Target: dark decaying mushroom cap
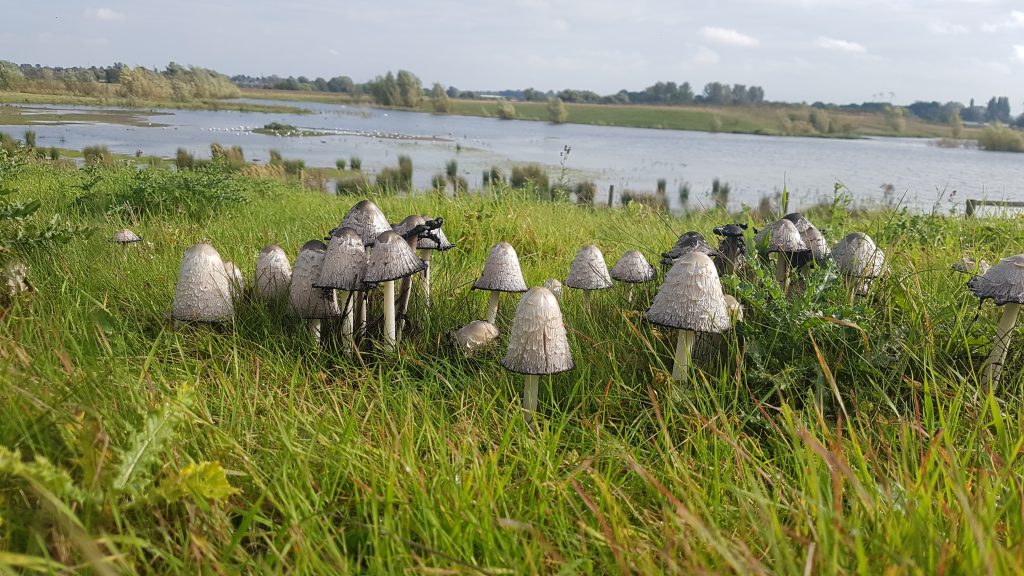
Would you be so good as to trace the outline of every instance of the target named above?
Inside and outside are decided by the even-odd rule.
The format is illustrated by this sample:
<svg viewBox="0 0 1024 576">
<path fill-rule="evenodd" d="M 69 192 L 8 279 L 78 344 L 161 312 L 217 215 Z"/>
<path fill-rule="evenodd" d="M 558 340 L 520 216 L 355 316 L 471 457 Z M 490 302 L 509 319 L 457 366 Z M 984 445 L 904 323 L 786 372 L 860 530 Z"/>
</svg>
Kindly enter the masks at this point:
<svg viewBox="0 0 1024 576">
<path fill-rule="evenodd" d="M 262 300 L 273 300 L 287 295 L 292 275 L 291 264 L 287 255 L 279 245 L 266 245 L 257 256 L 256 265 L 256 290 Z"/>
<path fill-rule="evenodd" d="M 517 307 L 510 333 L 507 354 L 500 362 L 503 367 L 514 372 L 531 375 L 554 374 L 572 369 L 574 365 L 566 333 L 557 299 L 546 287 L 534 287 L 524 294 Z"/>
<path fill-rule="evenodd" d="M 379 235 L 368 257 L 364 282 L 372 284 L 391 281 L 409 276 L 422 270 L 427 266 L 415 253 L 400 235 L 391 230 L 387 230 Z"/>
<path fill-rule="evenodd" d="M 425 224 L 426 220 L 423 216 L 417 215 L 410 215 L 397 224 L 392 224 L 392 230 L 404 238 L 417 226 Z"/>
<path fill-rule="evenodd" d="M 367 256 L 360 236 L 352 228 L 345 228 L 335 229 L 329 242 L 319 276 L 312 285 L 319 288 L 329 288 L 347 291 L 357 291 L 365 288 L 363 281 L 367 266 Z"/>
<path fill-rule="evenodd" d="M 982 300 L 992 298 L 997 306 L 1009 303 L 1024 303 L 1024 254 L 1004 258 L 982 275 L 972 278 L 968 283 L 968 289 L 977 297 Z"/>
<path fill-rule="evenodd" d="M 444 233 L 443 228 L 437 228 L 433 233 L 440 242 L 436 242 L 431 237 L 420 237 L 417 243 L 417 249 L 426 250 L 431 250 L 444 251 L 452 249 L 455 245 L 449 241 Z M 427 221 L 435 219 L 430 217 L 424 217 Z"/>
<path fill-rule="evenodd" d="M 564 284 L 571 288 L 587 290 L 596 290 L 610 288 L 613 284 L 602 253 L 595 244 L 587 244 L 579 249 L 571 265 L 569 273 Z"/>
<path fill-rule="evenodd" d="M 690 252 L 677 260 L 666 276 L 664 283 L 658 291 L 646 316 L 649 321 L 665 327 L 700 332 L 720 333 L 729 330 L 731 323 L 716 268 L 708 256 L 699 252 Z"/>
<path fill-rule="evenodd" d="M 837 266 L 843 273 L 850 277 L 870 279 L 878 277 L 883 271 L 885 258 L 884 253 L 878 248 L 870 237 L 860 232 L 851 232 L 841 240 L 833 247 L 831 255 Z"/>
<path fill-rule="evenodd" d="M 628 283 L 644 283 L 653 280 L 656 276 L 656 270 L 647 260 L 641 252 L 633 250 L 623 254 L 610 271 L 610 274 L 613 279 Z"/>
<path fill-rule="evenodd" d="M 719 254 L 717 250 L 710 246 L 705 237 L 697 231 L 689 231 L 683 233 L 677 240 L 672 249 L 662 254 L 662 264 L 670 266 L 678 258 L 692 251 L 698 251 L 709 256 L 714 256 Z"/>
<path fill-rule="evenodd" d="M 312 240 L 303 245 L 298 254 L 293 271 L 289 293 L 289 307 L 292 313 L 303 319 L 322 319 L 341 315 L 341 313 L 334 290 L 313 287 L 313 283 L 319 276 L 326 252 L 326 246 L 320 240 Z"/>
<path fill-rule="evenodd" d="M 228 320 L 233 316 L 233 308 L 229 278 L 220 255 L 214 247 L 207 243 L 199 243 L 185 251 L 179 271 L 172 311 L 173 319 L 181 321 L 216 322 Z"/>
<path fill-rule="evenodd" d="M 113 242 L 121 244 L 126 244 L 139 242 L 143 241 L 140 237 L 130 229 L 122 229 L 114 233 Z"/>
<path fill-rule="evenodd" d="M 515 249 L 507 242 L 499 242 L 489 252 L 481 276 L 475 281 L 473 288 L 482 290 L 506 292 L 526 292 L 527 288 L 521 269 Z"/>
<path fill-rule="evenodd" d="M 342 221 L 338 228 L 348 227 L 353 229 L 360 237 L 365 247 L 373 245 L 380 234 L 391 229 L 386 217 L 376 204 L 369 200 L 362 200 L 351 208 Z"/>
<path fill-rule="evenodd" d="M 743 237 L 747 228 L 747 224 L 725 224 L 727 225 L 720 226 L 713 229 L 714 234 L 725 237 Z"/>
</svg>

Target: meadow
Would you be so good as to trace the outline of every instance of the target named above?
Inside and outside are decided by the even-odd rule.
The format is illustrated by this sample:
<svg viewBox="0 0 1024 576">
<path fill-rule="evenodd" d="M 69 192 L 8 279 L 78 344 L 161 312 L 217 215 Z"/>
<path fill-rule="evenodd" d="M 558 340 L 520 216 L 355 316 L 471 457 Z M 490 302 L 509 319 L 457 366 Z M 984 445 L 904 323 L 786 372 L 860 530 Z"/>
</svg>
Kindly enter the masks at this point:
<svg viewBox="0 0 1024 576">
<path fill-rule="evenodd" d="M 893 272 L 855 301 L 831 265 L 814 270 L 803 293 L 788 300 L 757 260 L 754 279 L 723 278 L 723 287 L 745 306 L 745 318 L 726 338 L 721 363 L 697 365 L 683 398 L 668 400 L 675 332 L 656 328 L 642 318 L 657 286 L 640 290 L 628 306 L 619 287 L 594 294 L 587 310 L 579 293 L 566 288 L 561 304 L 576 368 L 542 380 L 535 425 L 526 424 L 518 407 L 522 378 L 499 367 L 517 298 L 503 295 L 497 323 L 502 332 L 497 348 L 467 359 L 448 344 L 447 332 L 483 315 L 487 295 L 469 290 L 491 246 L 504 239 L 516 248 L 529 286 L 565 276 L 577 248 L 594 241 L 610 265 L 626 250 L 641 250 L 653 263 L 685 229 L 703 232 L 730 221 L 760 226 L 783 213 L 702 211 L 670 216 L 636 204 L 612 210 L 546 201 L 503 185 L 462 195 L 370 192 L 393 223 L 412 213 L 439 216 L 456 248 L 433 258 L 431 309 L 414 297 L 409 335 L 394 352 L 367 342 L 358 354 L 346 355 L 336 341 L 315 346 L 301 322 L 249 298 L 237 303 L 235 322 L 221 327 L 191 326 L 175 331 L 169 316 L 182 251 L 207 240 L 252 279 L 256 255 L 265 244 L 279 243 L 293 259 L 303 242 L 324 236 L 362 196 L 333 196 L 304 189 L 295 182 L 245 176 L 214 165 L 179 172 L 126 165 L 88 167 L 0 155 L 0 201 L 40 203 L 30 220 L 0 228 L 10 242 L 1 258 L 25 262 L 35 290 L 0 307 L 0 572 L 119 573 L 464 573 L 1009 574 L 1024 571 L 1024 474 L 1021 394 L 1024 341 L 1017 334 L 997 389 L 980 386 L 977 372 L 990 347 L 999 312 L 990 302 L 980 307 L 949 266 L 963 255 L 991 260 L 1023 252 L 1024 219 L 1008 214 L 971 219 L 893 209 L 853 210 L 843 193 L 805 213 L 833 243 L 851 230 L 867 232 L 885 252 Z M 19 243 L 13 229 L 44 228 L 54 214 L 77 228 L 62 242 Z M 110 242 L 114 230 L 129 226 L 147 242 L 127 247 Z"/>
</svg>

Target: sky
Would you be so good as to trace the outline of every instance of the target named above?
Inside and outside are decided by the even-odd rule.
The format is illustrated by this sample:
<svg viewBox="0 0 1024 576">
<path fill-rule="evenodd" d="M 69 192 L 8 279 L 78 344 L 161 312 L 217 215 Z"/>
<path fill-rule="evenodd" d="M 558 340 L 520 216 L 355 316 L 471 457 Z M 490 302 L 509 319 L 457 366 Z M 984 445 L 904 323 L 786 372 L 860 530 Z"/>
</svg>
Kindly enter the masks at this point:
<svg viewBox="0 0 1024 576">
<path fill-rule="evenodd" d="M 163 68 L 169 61 L 211 68 L 227 74 L 329 77 L 345 75 L 360 83 L 391 70 L 408 69 L 428 86 L 435 82 L 465 90 L 534 89 L 542 90 L 585 89 L 608 95 L 621 89 L 640 90 L 658 81 L 689 82 L 698 94 L 709 81 L 762 86 L 767 100 L 840 103 L 878 101 L 907 104 L 920 99 L 984 104 L 991 96 L 1008 96 L 1015 115 L 1024 111 L 1024 0 L 539 0 L 177 0 L 157 3 L 149 0 L 49 1 L 0 0 L 0 59 L 56 66 L 126 64 Z"/>
</svg>

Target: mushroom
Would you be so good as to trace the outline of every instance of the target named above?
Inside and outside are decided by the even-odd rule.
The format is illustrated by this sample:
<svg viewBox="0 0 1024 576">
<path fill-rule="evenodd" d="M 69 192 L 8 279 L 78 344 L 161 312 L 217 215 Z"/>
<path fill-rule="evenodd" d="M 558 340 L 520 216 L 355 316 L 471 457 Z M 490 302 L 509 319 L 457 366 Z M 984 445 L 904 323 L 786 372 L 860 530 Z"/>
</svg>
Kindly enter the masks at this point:
<svg viewBox="0 0 1024 576">
<path fill-rule="evenodd" d="M 33 292 L 34 288 L 28 279 L 28 269 L 22 262 L 11 262 L 0 268 L 0 285 L 3 291 L 0 295 L 0 301 L 6 301 L 27 293 Z"/>
<path fill-rule="evenodd" d="M 657 270 L 649 263 L 641 252 L 633 250 L 623 254 L 610 271 L 611 278 L 628 284 L 625 295 L 626 301 L 631 303 L 634 285 L 649 282 L 655 279 Z"/>
<path fill-rule="evenodd" d="M 226 321 L 232 319 L 234 315 L 229 278 L 224 263 L 216 249 L 208 243 L 198 243 L 185 251 L 179 270 L 173 305 L 172 317 L 179 322 L 200 322 L 213 323 Z"/>
<path fill-rule="evenodd" d="M 1003 306 L 1003 312 L 998 325 L 995 341 L 991 353 L 983 365 L 982 380 L 994 387 L 998 382 L 1002 366 L 1019 312 L 1021 303 L 1024 303 L 1024 253 L 1003 259 L 984 274 L 973 278 L 968 283 L 968 289 L 981 300 L 992 298 L 996 306 Z"/>
<path fill-rule="evenodd" d="M 675 260 L 688 253 L 695 250 L 703 253 L 709 256 L 715 256 L 718 252 L 713 248 L 709 244 L 704 236 L 698 232 L 692 231 L 688 231 L 679 236 L 672 249 L 662 254 L 662 263 L 664 266 L 671 267 Z"/>
<path fill-rule="evenodd" d="M 374 245 L 368 256 L 364 282 L 368 284 L 383 284 L 384 292 L 384 330 L 385 342 L 393 348 L 397 344 L 396 327 L 396 307 L 394 281 L 414 274 L 425 268 L 425 263 L 417 257 L 406 241 L 398 234 L 391 230 L 387 230 L 378 236 Z"/>
<path fill-rule="evenodd" d="M 727 366 L 727 360 L 732 338 L 728 337 L 726 333 L 701 332 L 695 334 L 692 355 L 693 362 L 718 369 Z M 743 306 L 732 295 L 724 294 L 724 300 L 731 325 L 734 329 L 744 318 Z"/>
<path fill-rule="evenodd" d="M 266 245 L 256 258 L 256 283 L 257 293 L 260 299 L 267 302 L 277 301 L 287 296 L 292 274 L 291 265 L 287 255 L 279 245 Z"/>
<path fill-rule="evenodd" d="M 569 273 L 564 283 L 568 287 L 584 290 L 584 307 L 589 310 L 590 291 L 610 288 L 613 284 L 601 250 L 595 244 L 586 244 L 579 249 L 571 265 Z"/>
<path fill-rule="evenodd" d="M 372 246 L 380 234 L 392 228 L 386 217 L 376 204 L 369 200 L 363 199 L 352 207 L 343 219 L 338 228 L 348 227 L 354 230 L 360 237 L 365 246 Z"/>
<path fill-rule="evenodd" d="M 481 275 L 474 283 L 472 289 L 486 290 L 491 292 L 488 303 L 486 318 L 488 322 L 494 324 L 496 320 L 500 294 L 502 292 L 527 292 L 527 287 L 520 266 L 515 249 L 508 243 L 503 241 L 493 246 L 489 252 Z"/>
<path fill-rule="evenodd" d="M 122 229 L 114 233 L 113 242 L 123 245 L 134 244 L 142 242 L 142 238 L 140 237 L 130 229 Z"/>
<path fill-rule="evenodd" d="M 966 256 L 952 265 L 952 269 L 955 271 L 967 274 L 976 274 L 983 275 L 989 271 L 992 266 L 984 259 L 977 261 L 973 258 L 967 257 Z"/>
<path fill-rule="evenodd" d="M 544 281 L 543 286 L 551 291 L 560 302 L 562 295 L 562 284 L 559 280 L 555 279 L 549 279 Z"/>
<path fill-rule="evenodd" d="M 746 224 L 727 224 L 713 229 L 713 234 L 724 237 L 718 247 L 719 255 L 713 258 L 720 276 L 734 274 L 740 261 L 746 255 L 746 249 L 744 236 L 747 226 Z"/>
<path fill-rule="evenodd" d="M 302 246 L 296 259 L 289 288 L 289 305 L 291 312 L 298 317 L 307 321 L 315 341 L 319 344 L 321 335 L 321 320 L 338 316 L 340 311 L 334 290 L 314 287 L 314 282 L 319 278 L 325 258 L 327 248 L 320 240 L 311 240 Z"/>
<path fill-rule="evenodd" d="M 754 237 L 758 242 L 759 249 L 763 245 L 767 254 L 778 253 L 776 264 L 776 279 L 785 293 L 789 294 L 789 273 L 792 261 L 801 257 L 803 253 L 810 252 L 796 227 L 790 220 L 780 219 L 763 230 L 759 234 L 760 238 Z"/>
<path fill-rule="evenodd" d="M 326 250 L 324 261 L 319 274 L 313 283 L 314 287 L 342 291 L 343 306 L 341 311 L 343 319 L 342 335 L 346 338 L 351 338 L 354 334 L 353 293 L 364 289 L 363 279 L 367 265 L 367 257 L 361 238 L 352 228 L 343 227 L 334 230 Z"/>
<path fill-rule="evenodd" d="M 438 227 L 434 232 L 434 238 L 427 236 L 423 236 L 419 237 L 417 243 L 418 255 L 427 265 L 423 273 L 423 280 L 422 287 L 426 308 L 429 309 L 430 305 L 430 287 L 431 267 L 432 256 L 435 251 L 442 252 L 452 249 L 456 246 L 449 241 L 444 233 L 442 228 Z M 434 218 L 423 216 L 428 222 Z"/>
<path fill-rule="evenodd" d="M 228 277 L 231 297 L 233 301 L 238 301 L 244 293 L 245 285 L 244 276 L 238 266 L 231 261 L 225 261 L 224 264 L 225 273 Z"/>
<path fill-rule="evenodd" d="M 885 263 L 884 253 L 879 249 L 868 235 L 860 232 L 851 232 L 841 240 L 833 247 L 831 256 L 839 269 L 853 284 L 853 295 L 867 295 L 870 281 L 882 274 Z"/>
<path fill-rule="evenodd" d="M 522 406 L 525 419 L 530 422 L 537 407 L 539 376 L 555 374 L 570 370 L 574 367 L 571 352 L 557 299 L 546 287 L 534 287 L 524 294 L 517 307 L 509 338 L 507 353 L 500 363 L 506 369 L 526 376 L 522 401 Z"/>
<path fill-rule="evenodd" d="M 493 324 L 482 320 L 475 320 L 462 327 L 450 333 L 449 336 L 454 346 L 460 350 L 467 357 L 471 357 L 477 352 L 489 346 L 495 342 L 499 334 L 497 327 Z"/>
<path fill-rule="evenodd" d="M 731 326 L 728 311 L 717 272 L 712 260 L 702 252 L 690 252 L 677 260 L 667 275 L 646 315 L 651 322 L 664 327 L 678 329 L 678 335 L 673 372 L 673 380 L 680 381 L 685 377 L 689 365 L 695 332 L 720 333 L 729 330 Z"/>
</svg>

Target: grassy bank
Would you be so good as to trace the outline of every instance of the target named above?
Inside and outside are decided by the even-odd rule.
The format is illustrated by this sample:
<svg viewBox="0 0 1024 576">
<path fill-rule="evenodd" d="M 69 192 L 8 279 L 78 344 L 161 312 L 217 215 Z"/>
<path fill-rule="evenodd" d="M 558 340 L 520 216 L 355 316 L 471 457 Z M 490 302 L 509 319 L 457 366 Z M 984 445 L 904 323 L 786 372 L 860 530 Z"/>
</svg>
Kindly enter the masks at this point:
<svg viewBox="0 0 1024 576">
<path fill-rule="evenodd" d="M 165 100 L 148 100 L 132 98 L 79 96 L 63 94 L 44 94 L 0 91 L 0 103 L 13 104 L 39 104 L 101 106 L 144 109 L 148 110 L 157 109 L 214 110 L 252 112 L 302 114 L 311 113 L 307 109 L 293 106 L 260 104 L 214 99 L 205 99 L 185 101 Z"/>
<path fill-rule="evenodd" d="M 204 238 L 241 267 L 251 285 L 256 254 L 267 243 L 278 243 L 293 257 L 306 240 L 324 236 L 359 198 L 318 195 L 279 182 L 212 173 L 139 176 L 123 169 L 72 170 L 35 162 L 0 172 L 14 199 L 39 198 L 41 223 L 54 213 L 97 230 L 91 237 L 19 253 L 38 292 L 0 309 L 0 547 L 0 568 L 105 572 L 436 573 L 1016 573 L 1024 569 L 1021 373 L 1024 340 L 1015 339 L 999 390 L 980 391 L 975 374 L 995 332 L 996 312 L 989 303 L 980 310 L 948 265 L 964 254 L 991 260 L 1023 251 L 1024 219 L 959 219 L 899 212 L 850 213 L 839 203 L 808 214 L 833 242 L 852 229 L 866 231 L 885 249 L 894 272 L 856 303 L 827 267 L 812 274 L 806 294 L 787 302 L 762 268 L 757 282 L 724 282 L 746 307 L 746 319 L 728 339 L 725 366 L 700 370 L 680 403 L 666 401 L 674 334 L 654 328 L 641 317 L 654 289 L 639 292 L 634 310 L 626 307 L 619 288 L 594 294 L 589 312 L 568 288 L 561 303 L 577 368 L 542 381 L 537 429 L 526 426 L 517 408 L 522 379 L 498 366 L 517 297 L 504 295 L 498 318 L 502 345 L 475 359 L 464 359 L 448 347 L 445 332 L 482 316 L 487 296 L 469 290 L 491 245 L 504 239 L 516 246 L 528 285 L 564 276 L 578 246 L 596 241 L 611 265 L 625 250 L 641 249 L 652 261 L 686 229 L 702 231 L 746 216 L 711 212 L 670 219 L 642 209 L 595 210 L 538 201 L 507 190 L 452 199 L 422 194 L 377 199 L 392 222 L 412 212 L 444 217 L 446 234 L 458 247 L 433 259 L 433 306 L 428 315 L 417 297 L 412 308 L 412 335 L 398 354 L 368 348 L 355 358 L 314 346 L 301 324 L 248 300 L 239 304 L 233 326 L 172 331 L 167 319 L 182 251 Z M 114 230 L 129 225 L 151 244 L 124 248 L 108 241 Z"/>
</svg>

